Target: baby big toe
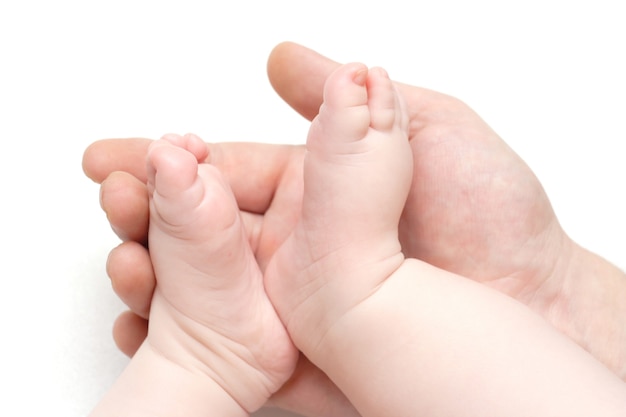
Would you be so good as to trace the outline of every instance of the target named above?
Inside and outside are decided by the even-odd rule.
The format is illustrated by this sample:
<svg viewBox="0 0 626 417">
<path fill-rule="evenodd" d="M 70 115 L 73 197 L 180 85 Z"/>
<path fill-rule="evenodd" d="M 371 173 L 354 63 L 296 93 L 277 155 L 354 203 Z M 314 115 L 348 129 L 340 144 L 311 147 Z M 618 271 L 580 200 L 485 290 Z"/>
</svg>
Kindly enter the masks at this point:
<svg viewBox="0 0 626 417">
<path fill-rule="evenodd" d="M 152 194 L 153 208 L 164 222 L 175 225 L 187 222 L 186 214 L 189 210 L 198 205 L 203 193 L 201 184 L 198 177 L 198 164 L 195 156 L 186 150 L 166 142 L 159 141 L 154 143 L 148 154 L 148 167 L 149 187 Z"/>
</svg>

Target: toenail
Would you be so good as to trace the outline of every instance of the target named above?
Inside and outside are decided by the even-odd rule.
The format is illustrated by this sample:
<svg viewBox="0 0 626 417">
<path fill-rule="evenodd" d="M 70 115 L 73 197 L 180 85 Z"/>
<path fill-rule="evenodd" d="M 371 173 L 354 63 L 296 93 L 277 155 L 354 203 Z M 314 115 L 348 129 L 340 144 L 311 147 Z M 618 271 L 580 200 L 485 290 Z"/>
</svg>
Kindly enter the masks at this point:
<svg viewBox="0 0 626 417">
<path fill-rule="evenodd" d="M 380 67 L 376 67 L 374 70 L 378 73 L 378 75 L 385 78 L 389 78 L 389 74 L 388 73 L 384 68 Z"/>
<path fill-rule="evenodd" d="M 368 70 L 366 69 L 362 69 L 360 70 L 356 71 L 353 77 L 353 81 L 357 84 L 363 86 L 365 85 L 367 77 Z"/>
</svg>

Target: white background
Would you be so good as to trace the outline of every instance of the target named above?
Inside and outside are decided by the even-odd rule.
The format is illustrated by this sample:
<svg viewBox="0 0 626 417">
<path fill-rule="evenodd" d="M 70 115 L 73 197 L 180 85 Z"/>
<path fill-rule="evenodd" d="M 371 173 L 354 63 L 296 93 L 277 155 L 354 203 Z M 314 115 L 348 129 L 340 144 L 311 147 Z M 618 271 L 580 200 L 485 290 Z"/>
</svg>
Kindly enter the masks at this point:
<svg viewBox="0 0 626 417">
<path fill-rule="evenodd" d="M 82 175 L 81 158 L 84 148 L 99 138 L 137 136 L 156 138 L 167 132 L 194 132 L 211 141 L 251 140 L 268 142 L 303 143 L 308 125 L 275 95 L 265 77 L 266 58 L 273 46 L 284 40 L 297 41 L 340 61 L 357 61 L 384 66 L 395 79 L 455 95 L 470 104 L 528 163 L 541 179 L 566 230 L 574 239 L 622 267 L 626 266 L 624 239 L 626 220 L 624 144 L 626 137 L 626 20 L 622 0 L 565 1 L 529 0 L 524 2 L 443 0 L 433 1 L 222 1 L 7 1 L 0 2 L 0 257 L 1 279 L 0 324 L 2 352 L 0 359 L 0 415 L 23 416 L 50 415 L 85 416 L 128 360 L 116 350 L 110 335 L 111 323 L 124 306 L 114 296 L 104 269 L 108 250 L 118 243 L 98 205 L 98 186 Z M 278 416 L 273 410 L 258 415 Z"/>
</svg>

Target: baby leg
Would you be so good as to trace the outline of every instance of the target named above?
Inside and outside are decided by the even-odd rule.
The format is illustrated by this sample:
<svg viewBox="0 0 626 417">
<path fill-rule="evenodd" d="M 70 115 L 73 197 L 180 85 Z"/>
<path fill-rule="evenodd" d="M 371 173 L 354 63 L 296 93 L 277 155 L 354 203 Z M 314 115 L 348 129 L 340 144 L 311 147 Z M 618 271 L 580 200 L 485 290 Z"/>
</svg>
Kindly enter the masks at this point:
<svg viewBox="0 0 626 417">
<path fill-rule="evenodd" d="M 398 222 L 412 173 L 402 103 L 384 73 L 357 65 L 343 66 L 327 80 L 323 107 L 312 126 L 307 143 L 302 214 L 296 229 L 277 253 L 266 274 L 267 290 L 296 345 L 337 384 L 362 415 L 398 415 L 585 416 L 589 415 L 622 416 L 626 408 L 626 388 L 621 380 L 524 306 L 506 296 L 477 283 L 414 259 L 404 259 L 397 239 Z"/>
<path fill-rule="evenodd" d="M 367 69 L 363 64 L 344 65 L 330 76 L 325 85 L 324 102 L 309 131 L 304 169 L 304 192 L 301 218 L 295 230 L 278 252 L 269 266 L 266 277 L 268 291 L 296 344 L 317 345 L 317 338 L 340 317 L 371 294 L 404 260 L 398 239 L 398 224 L 409 190 L 412 173 L 412 157 L 408 136 L 408 115 L 403 101 L 385 71 L 379 68 Z"/>
<path fill-rule="evenodd" d="M 245 415 L 261 407 L 267 400 L 289 377 L 295 365 L 297 353 L 265 293 L 262 276 L 249 245 L 235 200 L 227 184 L 215 166 L 198 162 L 206 157 L 206 147 L 200 139 L 192 135 L 180 136 L 170 135 L 150 146 L 147 161 L 150 214 L 149 247 L 157 283 L 151 306 L 148 336 L 119 383 L 126 389 L 113 388 L 115 408 L 125 415 L 132 415 L 135 410 L 150 410 L 159 403 L 158 415 L 180 415 L 195 416 L 214 414 L 218 409 L 226 415 Z"/>
</svg>

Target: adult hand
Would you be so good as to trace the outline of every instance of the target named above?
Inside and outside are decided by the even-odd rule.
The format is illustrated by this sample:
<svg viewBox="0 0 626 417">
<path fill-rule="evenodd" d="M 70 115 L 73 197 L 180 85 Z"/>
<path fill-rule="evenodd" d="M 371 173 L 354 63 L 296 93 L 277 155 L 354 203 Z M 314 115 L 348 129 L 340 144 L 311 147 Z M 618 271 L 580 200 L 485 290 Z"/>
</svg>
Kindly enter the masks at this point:
<svg viewBox="0 0 626 417">
<path fill-rule="evenodd" d="M 610 263 L 573 242 L 562 229 L 539 181 L 517 154 L 466 104 L 452 97 L 425 89 L 397 83 L 407 102 L 410 114 L 410 137 L 415 167 L 412 187 L 400 225 L 401 240 L 407 256 L 418 258 L 431 264 L 488 285 L 521 301 L 540 314 L 559 330 L 586 349 L 626 381 L 626 290 L 626 275 Z M 322 101 L 322 87 L 325 79 L 338 64 L 300 45 L 285 43 L 276 47 L 269 59 L 268 72 L 271 83 L 280 96 L 308 120 L 315 116 Z"/>
</svg>

